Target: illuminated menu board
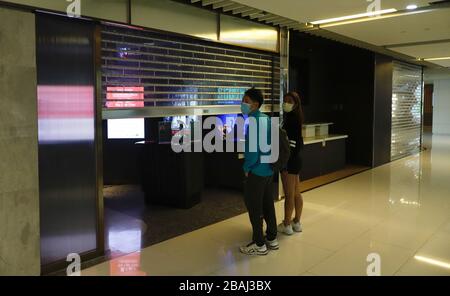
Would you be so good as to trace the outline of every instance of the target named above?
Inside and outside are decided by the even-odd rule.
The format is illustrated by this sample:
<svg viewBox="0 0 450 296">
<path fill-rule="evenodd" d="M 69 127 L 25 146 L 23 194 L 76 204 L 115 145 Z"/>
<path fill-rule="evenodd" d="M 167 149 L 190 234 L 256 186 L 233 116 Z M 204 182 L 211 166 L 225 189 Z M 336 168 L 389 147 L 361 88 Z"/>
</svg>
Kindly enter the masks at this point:
<svg viewBox="0 0 450 296">
<path fill-rule="evenodd" d="M 112 87 L 108 86 L 107 89 L 107 97 L 106 108 L 127 108 L 140 107 L 144 107 L 144 87 Z"/>
</svg>

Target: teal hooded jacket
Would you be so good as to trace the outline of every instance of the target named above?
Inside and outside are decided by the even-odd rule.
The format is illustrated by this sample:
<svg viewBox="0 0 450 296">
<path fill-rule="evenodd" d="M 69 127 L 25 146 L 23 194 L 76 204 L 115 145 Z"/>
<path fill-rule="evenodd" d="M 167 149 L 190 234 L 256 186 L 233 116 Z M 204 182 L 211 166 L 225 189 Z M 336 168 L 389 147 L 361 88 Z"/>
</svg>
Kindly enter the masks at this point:
<svg viewBox="0 0 450 296">
<path fill-rule="evenodd" d="M 250 113 L 249 116 L 249 126 L 251 123 L 251 118 L 256 119 L 257 134 L 257 147 L 256 151 L 250 151 L 250 134 L 249 130 L 253 127 L 247 127 L 245 138 L 245 151 L 244 156 L 245 158 L 243 168 L 245 173 L 251 173 L 258 176 L 264 177 L 273 176 L 273 171 L 271 163 L 261 163 L 261 155 L 270 155 L 270 151 L 268 152 L 262 152 L 260 148 L 260 129 L 263 128 L 267 131 L 267 144 L 271 146 L 271 123 L 269 115 L 264 114 L 258 110 L 255 111 Z"/>
</svg>

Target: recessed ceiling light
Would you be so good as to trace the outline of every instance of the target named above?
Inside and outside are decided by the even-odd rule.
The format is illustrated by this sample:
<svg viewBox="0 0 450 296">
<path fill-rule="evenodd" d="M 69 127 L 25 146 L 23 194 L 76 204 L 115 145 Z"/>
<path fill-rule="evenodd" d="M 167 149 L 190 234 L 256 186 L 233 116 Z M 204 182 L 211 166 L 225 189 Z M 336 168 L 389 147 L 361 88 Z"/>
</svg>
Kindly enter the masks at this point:
<svg viewBox="0 0 450 296">
<path fill-rule="evenodd" d="M 406 7 L 406 9 L 411 10 L 417 9 L 419 7 L 417 5 L 413 4 L 409 5 Z"/>
</svg>

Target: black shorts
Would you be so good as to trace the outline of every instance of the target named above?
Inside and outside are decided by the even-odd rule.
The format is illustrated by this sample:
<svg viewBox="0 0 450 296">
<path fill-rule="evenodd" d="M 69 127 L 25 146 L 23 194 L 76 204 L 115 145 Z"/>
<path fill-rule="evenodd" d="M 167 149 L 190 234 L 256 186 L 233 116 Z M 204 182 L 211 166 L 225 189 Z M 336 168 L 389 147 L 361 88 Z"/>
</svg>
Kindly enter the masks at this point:
<svg viewBox="0 0 450 296">
<path fill-rule="evenodd" d="M 300 153 L 296 154 L 298 155 L 291 155 L 287 164 L 287 167 L 283 170 L 288 172 L 288 174 L 292 174 L 296 175 L 300 173 L 302 166 L 302 161 Z"/>
</svg>

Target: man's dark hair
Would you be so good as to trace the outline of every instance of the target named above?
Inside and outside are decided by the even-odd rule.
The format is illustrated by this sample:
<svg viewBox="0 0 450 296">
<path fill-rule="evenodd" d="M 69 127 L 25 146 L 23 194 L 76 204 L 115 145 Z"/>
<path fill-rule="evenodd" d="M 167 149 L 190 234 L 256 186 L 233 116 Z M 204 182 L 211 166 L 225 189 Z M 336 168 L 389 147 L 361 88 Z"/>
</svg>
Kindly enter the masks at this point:
<svg viewBox="0 0 450 296">
<path fill-rule="evenodd" d="M 245 92 L 244 96 L 248 96 L 252 101 L 257 102 L 259 103 L 259 107 L 261 107 L 264 102 L 264 99 L 262 94 L 260 90 L 253 87 L 254 88 L 249 89 Z"/>
</svg>

